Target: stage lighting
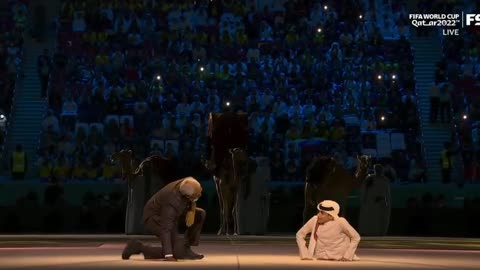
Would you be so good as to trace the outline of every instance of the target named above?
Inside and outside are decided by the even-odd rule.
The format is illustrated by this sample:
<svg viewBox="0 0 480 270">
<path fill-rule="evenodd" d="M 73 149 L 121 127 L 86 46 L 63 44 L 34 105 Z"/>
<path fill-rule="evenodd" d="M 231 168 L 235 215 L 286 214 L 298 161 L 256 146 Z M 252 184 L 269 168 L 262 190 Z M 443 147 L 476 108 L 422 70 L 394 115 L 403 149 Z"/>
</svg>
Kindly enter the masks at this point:
<svg viewBox="0 0 480 270">
<path fill-rule="evenodd" d="M 161 80 L 161 76 L 159 75 L 157 75 L 156 78 L 156 80 L 160 81 Z"/>
<path fill-rule="evenodd" d="M 202 67 L 204 66 L 200 67 L 200 71 L 203 72 L 204 71 L 204 67 Z"/>
<path fill-rule="evenodd" d="M 321 28 L 317 28 L 317 32 L 320 33 L 322 32 L 322 29 Z"/>
<path fill-rule="evenodd" d="M 363 15 L 359 15 L 359 19 L 363 19 Z"/>
<path fill-rule="evenodd" d="M 230 102 L 226 102 L 225 104 L 227 107 L 230 106 Z"/>
<path fill-rule="evenodd" d="M 463 120 L 467 120 L 468 117 L 465 113 L 462 117 Z M 2 114 L 2 116 L 3 116 L 3 115 Z M 1 117 L 1 116 L 0 115 L 0 117 Z"/>
<path fill-rule="evenodd" d="M 392 76 L 393 81 L 394 80 L 396 79 L 396 75 L 394 73 Z"/>
<path fill-rule="evenodd" d="M 377 77 L 379 81 L 380 80 L 382 79 L 382 75 L 378 75 Z"/>
<path fill-rule="evenodd" d="M 326 4 L 324 7 L 324 10 L 327 10 L 328 8 L 328 6 Z"/>
<path fill-rule="evenodd" d="M 381 121 L 385 121 L 385 116 L 382 116 L 380 117 Z"/>
<path fill-rule="evenodd" d="M 5 115 L 4 114 L 0 114 L 0 118 L 1 120 L 5 119 Z"/>
</svg>

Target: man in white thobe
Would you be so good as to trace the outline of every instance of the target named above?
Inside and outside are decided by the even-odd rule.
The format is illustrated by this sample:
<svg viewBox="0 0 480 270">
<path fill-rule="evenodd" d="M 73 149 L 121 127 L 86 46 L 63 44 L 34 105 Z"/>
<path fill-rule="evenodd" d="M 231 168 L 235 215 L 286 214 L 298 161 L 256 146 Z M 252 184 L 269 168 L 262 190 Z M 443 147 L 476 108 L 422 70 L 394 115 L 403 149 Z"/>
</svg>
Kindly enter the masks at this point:
<svg viewBox="0 0 480 270">
<path fill-rule="evenodd" d="M 338 203 L 330 200 L 326 200 L 317 205 L 319 212 L 316 216 L 312 217 L 296 234 L 296 239 L 300 254 L 301 260 L 316 259 L 346 261 L 360 260 L 355 254 L 360 239 L 360 236 L 353 227 L 349 224 L 347 220 L 338 216 L 340 209 Z M 310 241 L 307 249 L 305 237 L 311 233 Z"/>
</svg>

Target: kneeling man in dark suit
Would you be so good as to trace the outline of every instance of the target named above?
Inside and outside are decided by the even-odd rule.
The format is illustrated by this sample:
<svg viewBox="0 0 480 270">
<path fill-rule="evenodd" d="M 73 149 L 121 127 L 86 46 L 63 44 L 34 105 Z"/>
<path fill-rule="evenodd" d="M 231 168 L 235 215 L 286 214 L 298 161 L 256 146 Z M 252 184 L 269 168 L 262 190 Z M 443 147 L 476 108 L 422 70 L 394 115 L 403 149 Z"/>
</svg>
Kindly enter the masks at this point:
<svg viewBox="0 0 480 270">
<path fill-rule="evenodd" d="M 157 236 L 160 240 L 162 245 L 161 247 L 146 245 L 135 239 L 129 241 L 123 251 L 121 259 L 128 260 L 132 254 L 143 254 L 145 259 L 164 259 L 167 261 L 175 261 L 178 259 L 201 259 L 205 256 L 196 253 L 191 250 L 190 246 L 198 246 L 201 232 L 205 218 L 205 210 L 196 207 L 196 202 L 201 195 L 202 191 L 202 187 L 198 181 L 192 177 L 187 177 L 168 184 L 155 194 L 151 198 L 144 207 L 143 217 L 145 229 Z M 187 228 L 184 239 L 177 238 L 178 220 L 185 215 L 185 220 Z"/>
</svg>

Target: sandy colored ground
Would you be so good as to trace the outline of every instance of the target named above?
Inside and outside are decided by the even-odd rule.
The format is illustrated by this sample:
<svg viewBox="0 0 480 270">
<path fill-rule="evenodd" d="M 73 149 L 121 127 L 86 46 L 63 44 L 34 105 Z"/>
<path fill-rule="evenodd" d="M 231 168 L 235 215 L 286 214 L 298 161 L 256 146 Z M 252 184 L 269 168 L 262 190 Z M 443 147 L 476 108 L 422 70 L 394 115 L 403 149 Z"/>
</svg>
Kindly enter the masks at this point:
<svg viewBox="0 0 480 270">
<path fill-rule="evenodd" d="M 207 256 L 201 261 L 191 261 L 168 262 L 160 261 L 145 261 L 141 255 L 135 255 L 128 261 L 121 260 L 120 256 L 125 236 L 99 236 L 95 241 L 95 236 L 40 236 L 0 236 L 0 269 L 190 269 L 303 269 L 480 269 L 480 251 L 459 249 L 467 249 L 471 246 L 476 247 L 479 241 L 474 239 L 414 238 L 375 238 L 365 239 L 364 247 L 360 248 L 357 253 L 362 261 L 356 262 L 309 261 L 299 261 L 296 245 L 292 241 L 293 237 L 246 237 L 230 238 L 206 237 L 200 247 L 194 250 Z M 406 243 L 424 245 L 429 242 L 435 249 L 405 248 Z M 448 247 L 450 242 L 458 250 L 441 250 L 441 246 Z M 141 237 L 142 241 L 153 242 L 154 238 L 148 237 Z M 376 242 L 377 247 L 372 248 Z M 390 248 L 378 248 L 384 246 Z"/>
</svg>

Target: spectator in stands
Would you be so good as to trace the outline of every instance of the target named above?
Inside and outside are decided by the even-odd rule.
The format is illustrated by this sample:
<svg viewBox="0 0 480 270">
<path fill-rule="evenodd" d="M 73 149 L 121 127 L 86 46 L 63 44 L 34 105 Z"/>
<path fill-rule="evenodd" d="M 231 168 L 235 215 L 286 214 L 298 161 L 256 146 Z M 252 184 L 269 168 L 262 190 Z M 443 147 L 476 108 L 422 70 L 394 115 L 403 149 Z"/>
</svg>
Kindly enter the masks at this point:
<svg viewBox="0 0 480 270">
<path fill-rule="evenodd" d="M 68 98 L 63 102 L 61 115 L 62 125 L 64 125 L 68 130 L 72 130 L 73 129 L 75 120 L 76 120 L 78 109 L 77 103 L 75 102 L 71 96 Z"/>
<path fill-rule="evenodd" d="M 440 100 L 439 93 L 439 89 L 437 84 L 435 83 L 434 82 L 430 89 L 430 121 L 431 123 L 435 123 L 437 120 L 438 113 Z"/>
<path fill-rule="evenodd" d="M 52 131 L 56 133 L 60 132 L 60 128 L 58 119 L 57 118 L 50 109 L 47 113 L 47 115 L 43 121 L 42 122 L 42 127 L 43 131 L 51 130 Z"/>
<path fill-rule="evenodd" d="M 477 161 L 476 154 L 474 150 L 470 148 L 470 149 L 467 148 L 462 151 L 462 155 L 464 170 L 464 180 L 470 183 L 473 183 L 476 177 L 476 165 Z"/>
<path fill-rule="evenodd" d="M 186 94 L 184 93 L 183 93 L 180 101 L 177 105 L 176 108 L 176 112 L 180 114 L 185 113 L 183 114 L 189 115 L 190 113 L 190 106 L 188 103 L 188 98 Z"/>
<path fill-rule="evenodd" d="M 148 117 L 147 113 L 149 109 L 148 107 L 148 103 L 142 100 L 143 101 L 137 102 L 135 104 L 134 111 L 135 113 L 133 121 L 133 124 L 138 135 L 143 136 L 146 134 L 148 126 L 147 125 L 147 121 Z"/>
<path fill-rule="evenodd" d="M 88 158 L 86 163 L 85 172 L 85 178 L 88 179 L 93 180 L 97 180 L 99 167 L 98 164 L 94 164 L 93 160 L 90 158 Z"/>
<path fill-rule="evenodd" d="M 336 119 L 333 124 L 333 125 L 332 129 L 331 127 L 330 138 L 335 141 L 343 140 L 345 137 L 345 129 L 342 125 L 339 119 Z"/>
<path fill-rule="evenodd" d="M 288 179 L 291 181 L 298 181 L 299 179 L 299 170 L 297 160 L 293 158 L 293 156 L 289 154 L 290 157 L 289 158 L 286 162 L 286 179 Z"/>
<path fill-rule="evenodd" d="M 408 174 L 410 163 L 408 159 L 408 157 L 405 151 L 396 151 L 392 153 L 392 166 L 395 170 L 397 172 L 398 178 L 401 181 L 407 181 L 408 179 Z"/>
<path fill-rule="evenodd" d="M 126 142 L 131 142 L 134 138 L 134 130 L 133 125 L 131 122 L 130 118 L 124 118 L 124 119 L 120 126 L 120 135 L 122 140 Z"/>
<path fill-rule="evenodd" d="M 72 22 L 72 31 L 75 32 L 85 32 L 87 27 L 83 12 L 75 12 L 73 21 Z"/>
<path fill-rule="evenodd" d="M 40 181 L 43 182 L 47 182 L 50 178 L 52 175 L 53 165 L 52 167 L 51 161 L 47 158 L 40 158 L 39 161 L 39 173 Z"/>
<path fill-rule="evenodd" d="M 322 121 L 318 123 L 320 124 L 319 125 L 317 129 L 317 137 L 323 138 L 324 139 L 328 139 L 330 137 L 330 133 L 328 128 L 327 123 L 326 121 Z"/>
<path fill-rule="evenodd" d="M 57 149 L 58 153 L 63 154 L 68 158 L 72 156 L 75 150 L 75 146 L 72 140 L 72 136 L 70 132 L 66 132 L 59 140 L 57 145 Z"/>
<path fill-rule="evenodd" d="M 14 180 L 23 180 L 27 171 L 28 165 L 27 155 L 26 154 L 23 149 L 22 145 L 18 144 L 15 150 L 12 154 L 11 158 L 11 162 L 10 164 L 12 176 Z"/>
<path fill-rule="evenodd" d="M 408 177 L 409 181 L 420 183 L 418 182 L 426 182 L 426 172 L 423 166 L 420 161 L 415 158 L 410 159 L 410 164 Z"/>
<path fill-rule="evenodd" d="M 171 142 L 167 142 L 166 144 L 165 157 L 172 159 L 176 158 L 177 156 L 177 150 L 176 150 Z"/>
<path fill-rule="evenodd" d="M 302 131 L 301 136 L 303 139 L 309 139 L 313 138 L 315 134 L 315 130 L 314 129 L 309 121 L 305 121 L 304 126 Z"/>
<path fill-rule="evenodd" d="M 47 90 L 50 72 L 52 68 L 52 64 L 49 53 L 48 49 L 45 49 L 42 55 L 39 56 L 37 62 L 37 66 L 38 74 L 40 78 L 41 90 L 41 97 L 43 98 L 47 96 Z"/>
<path fill-rule="evenodd" d="M 61 183 L 58 179 L 54 177 L 50 177 L 49 179 L 49 183 L 50 183 L 46 188 L 44 194 L 44 201 L 45 205 L 46 205 L 53 208 L 57 208 L 58 206 L 62 206 L 64 203 L 64 189 Z"/>
<path fill-rule="evenodd" d="M 20 59 L 10 56 L 8 56 L 6 61 L 7 71 L 7 75 L 11 80 L 15 80 L 16 77 L 20 70 L 19 69 L 19 65 L 18 67 L 17 63 L 19 60 Z"/>
<path fill-rule="evenodd" d="M 81 180 L 87 178 L 87 169 L 85 165 L 85 159 L 83 158 L 76 157 L 73 168 L 72 175 L 72 179 L 77 180 Z"/>
<path fill-rule="evenodd" d="M 271 175 L 272 182 L 273 181 L 280 181 L 285 179 L 285 168 L 284 159 L 282 155 L 282 153 L 277 151 L 273 153 L 273 156 L 270 161 Z"/>
<path fill-rule="evenodd" d="M 111 161 L 109 158 L 105 157 L 105 158 L 102 164 L 101 169 L 102 173 L 101 174 L 101 179 L 107 181 L 112 181 L 119 176 L 117 168 Z"/>
<path fill-rule="evenodd" d="M 101 147 L 103 144 L 103 135 L 101 130 L 100 129 L 99 131 L 100 127 L 96 125 L 92 125 L 89 130 L 89 132 L 87 138 L 87 144 L 91 147 L 96 147 L 94 148 Z"/>
<path fill-rule="evenodd" d="M 293 124 L 287 131 L 285 135 L 287 139 L 292 140 L 300 139 L 301 138 L 301 134 L 299 129 L 297 125 L 295 124 Z"/>
<path fill-rule="evenodd" d="M 442 123 L 450 123 L 451 119 L 451 85 L 448 83 L 443 83 L 439 85 L 439 108 L 440 118 Z"/>
<path fill-rule="evenodd" d="M 52 174 L 57 180 L 61 182 L 65 182 L 69 177 L 69 176 L 71 169 L 67 162 L 66 158 L 64 156 L 60 156 L 62 157 L 58 158 L 56 163 L 54 167 L 53 166 Z"/>
<path fill-rule="evenodd" d="M 448 184 L 451 182 L 452 162 L 452 155 L 456 153 L 455 152 L 453 148 L 452 150 L 452 144 L 449 142 L 444 142 L 444 147 L 441 153 L 440 159 L 442 172 L 442 183 L 444 184 Z"/>
</svg>

